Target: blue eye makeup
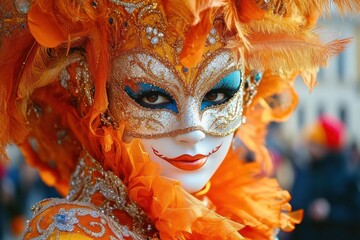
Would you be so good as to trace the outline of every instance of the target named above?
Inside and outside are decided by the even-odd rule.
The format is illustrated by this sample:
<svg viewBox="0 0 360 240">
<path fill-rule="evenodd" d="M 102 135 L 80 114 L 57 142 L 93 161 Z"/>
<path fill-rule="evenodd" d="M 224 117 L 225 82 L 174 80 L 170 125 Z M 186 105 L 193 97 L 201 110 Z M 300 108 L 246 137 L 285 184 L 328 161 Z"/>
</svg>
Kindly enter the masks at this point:
<svg viewBox="0 0 360 240">
<path fill-rule="evenodd" d="M 129 86 L 125 86 L 125 92 L 140 105 L 147 108 L 154 109 L 167 109 L 173 111 L 174 113 L 178 113 L 178 108 L 175 101 L 171 95 L 165 90 L 157 86 L 147 83 L 137 83 L 134 90 Z"/>
<path fill-rule="evenodd" d="M 239 90 L 241 82 L 241 75 L 240 71 L 236 71 L 232 72 L 222 79 L 221 79 L 219 83 L 214 86 L 204 97 L 201 104 L 201 111 L 211 106 L 219 105 L 224 103 L 231 99 L 237 92 Z"/>
</svg>

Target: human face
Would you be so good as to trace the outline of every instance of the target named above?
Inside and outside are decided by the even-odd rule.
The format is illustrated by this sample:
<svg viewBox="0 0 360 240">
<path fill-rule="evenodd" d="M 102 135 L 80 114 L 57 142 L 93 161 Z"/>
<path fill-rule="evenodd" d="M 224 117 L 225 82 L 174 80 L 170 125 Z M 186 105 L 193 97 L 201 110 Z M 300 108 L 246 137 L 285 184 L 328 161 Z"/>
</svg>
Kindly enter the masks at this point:
<svg viewBox="0 0 360 240">
<path fill-rule="evenodd" d="M 183 188 L 187 191 L 191 193 L 201 190 L 213 175 L 224 159 L 228 151 L 232 141 L 233 133 L 223 137 L 217 137 L 208 135 L 199 130 L 177 135 L 173 137 L 165 137 L 154 139 L 140 139 L 151 160 L 157 163 L 162 167 L 162 171 L 161 175 L 167 178 L 180 181 Z"/>
</svg>

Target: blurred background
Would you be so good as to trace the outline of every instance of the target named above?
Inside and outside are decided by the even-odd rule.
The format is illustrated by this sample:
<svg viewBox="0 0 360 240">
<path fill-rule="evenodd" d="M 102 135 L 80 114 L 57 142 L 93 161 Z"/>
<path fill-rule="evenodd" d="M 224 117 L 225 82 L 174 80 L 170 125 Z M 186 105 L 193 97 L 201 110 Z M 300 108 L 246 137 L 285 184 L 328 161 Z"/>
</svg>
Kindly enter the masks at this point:
<svg viewBox="0 0 360 240">
<path fill-rule="evenodd" d="M 293 115 L 287 122 L 270 124 L 267 139 L 267 145 L 271 152 L 275 168 L 275 174 L 283 188 L 289 190 L 293 197 L 292 204 L 294 209 L 304 209 L 304 219 L 294 232 L 290 234 L 281 232 L 278 237 L 283 240 L 317 240 L 322 239 L 333 240 L 345 240 L 360 239 L 360 155 L 359 151 L 360 135 L 360 17 L 343 17 L 334 16 L 320 22 L 322 39 L 328 39 L 353 37 L 352 42 L 343 53 L 330 61 L 328 68 L 320 70 L 318 77 L 318 84 L 311 93 L 301 79 L 296 80 L 295 85 L 300 97 L 300 103 Z M 36 171 L 25 164 L 23 158 L 14 146 L 7 148 L 12 161 L 7 166 L 0 166 L 0 239 L 17 239 L 23 230 L 25 220 L 31 217 L 31 206 L 37 202 L 47 197 L 58 197 L 57 192 L 42 183 Z"/>
<path fill-rule="evenodd" d="M 341 17 L 335 15 L 332 19 L 325 19 L 320 22 L 319 32 L 324 41 L 336 38 L 352 38 L 351 42 L 344 52 L 332 59 L 326 69 L 321 69 L 318 74 L 318 85 L 310 92 L 301 79 L 297 79 L 295 84 L 300 100 L 297 109 L 289 120 L 282 124 L 275 123 L 269 126 L 267 143 L 272 155 L 275 168 L 275 175 L 283 187 L 291 192 L 292 198 L 291 204 L 294 210 L 304 209 L 304 218 L 301 224 L 291 234 L 279 233 L 279 239 L 288 240 L 351 240 L 360 239 L 360 154 L 359 150 L 360 138 L 360 33 L 360 18 L 355 16 Z"/>
</svg>

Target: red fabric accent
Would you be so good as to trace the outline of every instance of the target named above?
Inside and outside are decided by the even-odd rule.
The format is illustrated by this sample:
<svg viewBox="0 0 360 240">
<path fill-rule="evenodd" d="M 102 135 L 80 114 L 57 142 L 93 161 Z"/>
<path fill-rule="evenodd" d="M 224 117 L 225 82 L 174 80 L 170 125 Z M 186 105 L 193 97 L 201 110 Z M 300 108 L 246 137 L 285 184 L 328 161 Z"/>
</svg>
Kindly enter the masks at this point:
<svg viewBox="0 0 360 240">
<path fill-rule="evenodd" d="M 345 138 L 345 130 L 346 132 L 345 125 L 341 121 L 335 118 L 327 116 L 324 116 L 319 119 L 319 121 L 321 125 L 324 130 L 326 137 L 326 146 L 331 149 L 339 149 L 343 146 Z"/>
</svg>

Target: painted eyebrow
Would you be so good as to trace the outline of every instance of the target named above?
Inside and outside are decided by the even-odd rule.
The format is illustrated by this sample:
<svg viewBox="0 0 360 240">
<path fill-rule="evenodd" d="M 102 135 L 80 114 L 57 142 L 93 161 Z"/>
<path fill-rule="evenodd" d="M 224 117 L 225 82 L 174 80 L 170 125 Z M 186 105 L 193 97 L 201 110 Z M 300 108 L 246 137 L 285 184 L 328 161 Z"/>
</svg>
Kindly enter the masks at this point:
<svg viewBox="0 0 360 240">
<path fill-rule="evenodd" d="M 214 89 L 226 88 L 234 90 L 237 90 L 240 86 L 242 80 L 241 77 L 241 72 L 240 70 L 236 70 L 234 71 L 233 71 L 219 81 L 210 91 Z"/>
<path fill-rule="evenodd" d="M 211 89 L 203 87 L 206 86 L 210 87 L 218 84 L 224 77 L 223 73 L 225 72 L 228 74 L 239 69 L 237 65 L 232 56 L 232 53 L 228 50 L 221 49 L 214 52 L 204 60 L 199 68 L 199 72 L 196 74 L 196 78 L 194 86 L 194 93 L 202 92 L 200 93 L 204 94 L 206 90 L 207 93 Z"/>
</svg>

